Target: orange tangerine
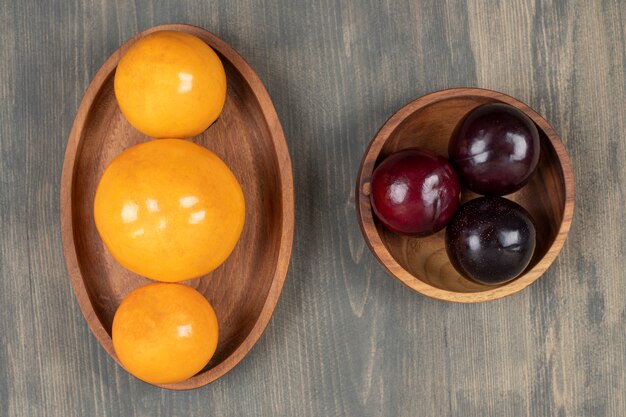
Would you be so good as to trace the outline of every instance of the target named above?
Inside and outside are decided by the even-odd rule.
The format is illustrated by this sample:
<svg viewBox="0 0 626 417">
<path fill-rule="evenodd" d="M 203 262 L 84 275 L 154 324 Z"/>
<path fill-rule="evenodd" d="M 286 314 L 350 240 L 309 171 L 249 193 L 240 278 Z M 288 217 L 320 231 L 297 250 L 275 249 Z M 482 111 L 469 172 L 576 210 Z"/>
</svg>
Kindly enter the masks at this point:
<svg viewBox="0 0 626 417">
<path fill-rule="evenodd" d="M 179 284 L 154 283 L 135 289 L 124 299 L 115 314 L 112 329 L 112 338 L 115 351 L 124 368 L 139 379 L 154 384 L 170 384 L 188 379 L 203 369 L 215 352 L 218 340 L 218 323 L 214 310 L 206 299 L 197 291 L 192 288 Z"/>
<path fill-rule="evenodd" d="M 223 108 L 226 96 L 226 77 L 224 68 L 217 54 L 204 42 L 191 34 L 171 31 L 160 31 L 148 35 L 133 44 L 119 61 L 114 78 L 114 90 L 120 109 L 131 125 L 146 135 L 158 138 L 185 138 L 197 135 L 205 130 L 217 119 Z"/>
<path fill-rule="evenodd" d="M 148 142 L 131 147 L 116 157 L 106 169 L 99 182 L 94 199 L 94 216 L 97 230 L 113 257 L 124 267 L 136 273 L 157 281 L 176 282 L 194 278 L 209 273 L 225 261 L 234 248 L 242 232 L 245 216 L 245 204 L 242 190 L 235 176 L 221 159 L 208 149 L 188 141 L 176 139 L 162 139 Z"/>
</svg>

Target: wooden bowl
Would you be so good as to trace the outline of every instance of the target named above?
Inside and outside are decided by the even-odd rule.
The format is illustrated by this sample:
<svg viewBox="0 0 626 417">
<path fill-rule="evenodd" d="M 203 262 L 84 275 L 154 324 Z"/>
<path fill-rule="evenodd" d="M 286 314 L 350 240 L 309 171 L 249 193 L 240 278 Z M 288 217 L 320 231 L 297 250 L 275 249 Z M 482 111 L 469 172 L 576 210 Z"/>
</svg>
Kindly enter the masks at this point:
<svg viewBox="0 0 626 417">
<path fill-rule="evenodd" d="M 539 278 L 554 261 L 565 241 L 571 224 L 574 204 L 574 184 L 571 163 L 562 143 L 552 127 L 537 113 L 523 103 L 509 96 L 494 91 L 471 88 L 457 88 L 432 93 L 415 100 L 401 109 L 388 120 L 372 141 L 363 158 L 357 178 L 356 209 L 359 222 L 366 241 L 376 257 L 389 273 L 414 291 L 436 299 L 458 302 L 479 302 L 497 299 L 518 292 Z M 418 147 L 425 148 L 447 157 L 448 141 L 456 124 L 467 112 L 480 105 L 491 102 L 502 102 L 518 108 L 531 118 L 539 130 L 541 141 L 541 155 L 538 167 L 528 184 L 517 192 L 506 197 L 520 204 L 529 211 L 536 223 L 537 243 L 533 258 L 525 272 L 513 281 L 496 286 L 483 285 L 464 278 L 453 268 L 446 254 L 444 237 L 445 230 L 425 238 L 414 238 L 401 236 L 387 230 L 373 214 L 370 202 L 370 183 L 373 170 L 387 155 L 405 148 Z M 464 189 L 462 195 L 462 202 L 475 198 L 476 194 Z"/>
<path fill-rule="evenodd" d="M 105 350 L 119 363 L 113 348 L 111 337 L 112 320 L 119 304 L 130 291 L 151 281 L 126 270 L 112 258 L 98 235 L 93 218 L 93 204 L 96 187 L 105 168 L 114 157 L 130 146 L 153 139 L 146 137 L 131 126 L 120 112 L 113 91 L 114 72 L 119 59 L 133 43 L 152 32 L 166 30 L 187 32 L 201 38 L 218 53 L 225 67 L 228 85 L 227 99 L 221 117 L 202 134 L 190 140 L 207 147 L 221 157 L 232 170 L 242 186 L 246 201 L 246 222 L 239 242 L 228 260 L 211 274 L 184 283 L 201 292 L 213 306 L 218 317 L 220 332 L 217 350 L 207 367 L 191 379 L 164 387 L 171 389 L 188 389 L 200 387 L 221 377 L 243 359 L 259 338 L 269 322 L 281 291 L 288 267 L 292 245 L 294 221 L 294 201 L 291 163 L 282 129 L 269 95 L 258 77 L 248 64 L 222 40 L 203 29 L 186 25 L 162 25 L 146 30 L 123 45 L 100 68 L 87 90 L 79 108 L 68 140 L 61 182 L 61 219 L 64 253 L 71 282 L 79 305 L 91 330 Z"/>
</svg>

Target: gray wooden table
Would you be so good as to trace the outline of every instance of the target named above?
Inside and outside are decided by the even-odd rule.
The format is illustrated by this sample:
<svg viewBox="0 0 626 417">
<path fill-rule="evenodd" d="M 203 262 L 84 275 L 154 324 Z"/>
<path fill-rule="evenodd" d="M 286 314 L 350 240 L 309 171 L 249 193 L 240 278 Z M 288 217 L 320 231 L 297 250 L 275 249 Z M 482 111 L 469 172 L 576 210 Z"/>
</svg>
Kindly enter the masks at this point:
<svg viewBox="0 0 626 417">
<path fill-rule="evenodd" d="M 0 416 L 622 416 L 626 415 L 626 227 L 623 215 L 626 195 L 626 6 L 623 1 L 398 1 L 362 0 L 206 1 L 0 0 L 0 315 Z M 268 329 L 249 356 L 230 373 L 212 385 L 190 392 L 171 392 L 149 386 L 128 375 L 109 358 L 90 333 L 74 299 L 64 265 L 59 227 L 59 182 L 66 140 L 77 106 L 92 76 L 113 50 L 136 33 L 159 23 L 192 23 L 218 34 L 245 57 L 267 86 L 285 130 L 293 162 L 296 191 L 296 229 L 291 266 L 280 301 Z M 542 113 L 562 136 L 574 165 L 577 191 L 573 228 L 562 254 L 543 278 L 521 293 L 498 301 L 473 305 L 443 303 L 414 294 L 385 273 L 365 246 L 355 218 L 353 188 L 361 155 L 380 125 L 405 102 L 431 91 L 454 86 L 476 86 L 498 90 L 517 97 Z"/>
</svg>

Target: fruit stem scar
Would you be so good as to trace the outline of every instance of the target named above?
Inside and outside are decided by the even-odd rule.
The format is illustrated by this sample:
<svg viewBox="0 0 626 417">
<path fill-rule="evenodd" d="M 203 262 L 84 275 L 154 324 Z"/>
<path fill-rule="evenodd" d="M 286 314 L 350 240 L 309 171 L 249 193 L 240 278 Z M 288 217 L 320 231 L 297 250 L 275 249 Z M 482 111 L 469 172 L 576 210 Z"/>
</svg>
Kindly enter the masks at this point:
<svg viewBox="0 0 626 417">
<path fill-rule="evenodd" d="M 364 195 L 369 196 L 371 191 L 371 184 L 368 180 L 368 182 L 363 183 L 361 190 L 361 191 Z"/>
</svg>

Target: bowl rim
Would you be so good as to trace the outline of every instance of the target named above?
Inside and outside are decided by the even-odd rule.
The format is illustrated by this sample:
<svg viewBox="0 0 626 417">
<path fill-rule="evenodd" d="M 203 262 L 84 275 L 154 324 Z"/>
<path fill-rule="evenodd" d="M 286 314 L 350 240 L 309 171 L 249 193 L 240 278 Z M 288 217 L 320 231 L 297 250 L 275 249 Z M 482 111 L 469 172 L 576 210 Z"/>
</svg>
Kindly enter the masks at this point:
<svg viewBox="0 0 626 417">
<path fill-rule="evenodd" d="M 357 174 L 355 203 L 358 222 L 366 243 L 377 260 L 391 275 L 413 291 L 432 298 L 444 301 L 467 303 L 490 301 L 517 293 L 536 281 L 552 264 L 562 249 L 570 229 L 574 210 L 574 180 L 571 162 L 564 145 L 554 129 L 543 117 L 523 102 L 506 94 L 482 88 L 450 88 L 429 93 L 413 100 L 401 108 L 386 121 L 371 141 L 364 154 Z M 485 97 L 514 106 L 526 114 L 541 129 L 555 151 L 564 180 L 564 204 L 561 223 L 552 245 L 540 261 L 522 276 L 501 286 L 478 292 L 456 292 L 433 286 L 411 274 L 396 261 L 382 241 L 375 225 L 369 197 L 369 186 L 375 163 L 382 148 L 390 136 L 400 124 L 414 113 L 437 102 L 449 99 L 472 96 Z"/>
<path fill-rule="evenodd" d="M 81 311 L 91 331 L 105 351 L 124 369 L 115 353 L 111 338 L 98 318 L 82 281 L 83 277 L 79 264 L 75 244 L 72 203 L 72 191 L 74 187 L 74 173 L 76 158 L 80 150 L 85 126 L 94 103 L 104 84 L 113 73 L 121 57 L 138 40 L 154 32 L 161 31 L 176 31 L 188 33 L 199 37 L 231 63 L 247 84 L 258 103 L 268 127 L 277 162 L 279 175 L 277 179 L 280 183 L 282 216 L 279 248 L 273 278 L 264 303 L 252 328 L 243 341 L 218 365 L 179 383 L 162 385 L 152 385 L 173 390 L 185 390 L 199 388 L 221 378 L 238 364 L 256 344 L 271 320 L 285 281 L 291 258 L 294 229 L 294 198 L 292 164 L 282 126 L 268 92 L 259 77 L 249 64 L 231 47 L 224 41 L 204 28 L 186 24 L 163 24 L 148 28 L 126 41 L 109 56 L 92 79 L 79 105 L 67 142 L 61 177 L 60 208 L 61 235 L 66 266 L 75 297 Z"/>
</svg>

